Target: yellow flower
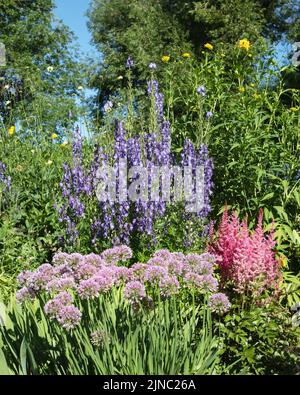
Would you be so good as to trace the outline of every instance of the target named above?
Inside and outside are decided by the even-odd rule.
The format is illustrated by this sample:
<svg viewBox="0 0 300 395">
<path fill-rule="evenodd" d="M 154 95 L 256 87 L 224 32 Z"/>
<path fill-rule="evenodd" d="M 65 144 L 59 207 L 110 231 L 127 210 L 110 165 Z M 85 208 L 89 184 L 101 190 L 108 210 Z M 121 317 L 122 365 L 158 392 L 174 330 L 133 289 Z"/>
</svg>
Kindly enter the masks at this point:
<svg viewBox="0 0 300 395">
<path fill-rule="evenodd" d="M 247 39 L 243 39 L 239 40 L 239 44 L 238 42 L 239 48 L 240 48 L 247 51 L 249 50 L 251 45 L 249 40 Z"/>
<path fill-rule="evenodd" d="M 16 171 L 20 172 L 23 171 L 23 166 L 19 164 L 19 165 L 16 166 Z"/>
<path fill-rule="evenodd" d="M 293 112 L 296 112 L 300 109 L 297 107 L 292 107 L 289 109 Z"/>
<path fill-rule="evenodd" d="M 221 55 L 221 57 L 225 57 L 226 56 L 223 52 Z"/>
<path fill-rule="evenodd" d="M 47 71 L 51 73 L 52 71 L 53 73 L 54 68 L 52 66 L 48 66 L 47 69 Z"/>
<path fill-rule="evenodd" d="M 209 50 L 213 50 L 213 45 L 209 43 L 205 43 L 207 44 L 204 44 L 204 47 Z"/>
<path fill-rule="evenodd" d="M 65 141 L 59 145 L 64 148 L 65 147 L 68 145 L 68 141 Z"/>
<path fill-rule="evenodd" d="M 281 267 L 286 267 L 287 265 L 288 260 L 287 260 L 286 256 L 285 256 L 282 254 L 280 254 L 277 258 L 277 260 L 279 263 Z"/>
<path fill-rule="evenodd" d="M 46 165 L 50 166 L 51 164 L 52 166 L 53 162 L 52 160 L 48 160 L 46 163 Z"/>
<path fill-rule="evenodd" d="M 247 39 L 241 39 L 239 42 L 239 48 L 243 49 L 247 51 L 248 51 L 251 45 L 249 40 Z"/>
<path fill-rule="evenodd" d="M 11 136 L 14 135 L 15 131 L 15 126 L 11 126 L 8 130 L 8 134 Z"/>
<path fill-rule="evenodd" d="M 79 90 L 83 90 L 83 86 L 78 86 L 77 90 L 78 89 Z"/>
<path fill-rule="evenodd" d="M 255 93 L 254 92 L 253 97 L 255 99 L 257 99 L 261 96 L 259 94 Z"/>
<path fill-rule="evenodd" d="M 245 90 L 245 86 L 244 88 L 243 86 L 239 88 L 239 92 L 241 93 L 244 93 L 246 89 Z"/>
<path fill-rule="evenodd" d="M 170 59 L 170 56 L 169 55 L 166 55 L 162 56 L 161 60 L 165 63 L 168 63 Z"/>
<path fill-rule="evenodd" d="M 187 52 L 184 52 L 182 55 L 182 57 L 186 58 L 190 58 L 191 56 L 191 54 Z"/>
<path fill-rule="evenodd" d="M 55 139 L 59 136 L 55 133 L 52 133 L 51 135 L 51 139 Z"/>
<path fill-rule="evenodd" d="M 250 84 L 251 87 L 255 87 L 255 84 L 253 83 Z"/>
</svg>

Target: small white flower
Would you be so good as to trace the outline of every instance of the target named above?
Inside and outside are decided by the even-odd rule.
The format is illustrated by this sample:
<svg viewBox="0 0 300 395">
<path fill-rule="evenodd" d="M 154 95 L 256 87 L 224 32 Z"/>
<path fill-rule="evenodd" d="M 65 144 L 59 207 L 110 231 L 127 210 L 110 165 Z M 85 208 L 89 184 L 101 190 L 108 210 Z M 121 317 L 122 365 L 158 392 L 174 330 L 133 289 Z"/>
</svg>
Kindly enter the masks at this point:
<svg viewBox="0 0 300 395">
<path fill-rule="evenodd" d="M 77 90 L 78 89 L 79 90 L 83 90 L 84 89 L 83 86 L 78 86 Z"/>
<path fill-rule="evenodd" d="M 52 66 L 48 66 L 47 69 L 47 71 L 51 73 L 52 71 L 53 73 L 54 68 Z"/>
</svg>

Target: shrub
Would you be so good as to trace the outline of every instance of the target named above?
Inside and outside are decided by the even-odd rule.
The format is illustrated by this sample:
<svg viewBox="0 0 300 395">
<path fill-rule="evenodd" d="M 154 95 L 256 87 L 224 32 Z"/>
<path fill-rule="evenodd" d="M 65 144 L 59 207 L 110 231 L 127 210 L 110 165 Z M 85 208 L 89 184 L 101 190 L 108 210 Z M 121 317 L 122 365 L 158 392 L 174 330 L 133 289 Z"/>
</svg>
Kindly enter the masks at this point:
<svg viewBox="0 0 300 395">
<path fill-rule="evenodd" d="M 239 373 L 261 375 L 261 374 L 274 375 L 283 374 L 288 375 L 299 374 L 299 368 L 300 353 L 299 342 L 299 328 L 292 326 L 292 317 L 289 311 L 278 304 L 274 303 L 258 307 L 252 304 L 248 309 L 241 308 L 240 299 L 235 302 L 232 300 L 233 305 L 230 313 L 225 316 L 223 320 L 216 324 L 216 331 L 219 335 L 223 345 L 221 370 L 228 374 L 241 374 Z"/>
</svg>

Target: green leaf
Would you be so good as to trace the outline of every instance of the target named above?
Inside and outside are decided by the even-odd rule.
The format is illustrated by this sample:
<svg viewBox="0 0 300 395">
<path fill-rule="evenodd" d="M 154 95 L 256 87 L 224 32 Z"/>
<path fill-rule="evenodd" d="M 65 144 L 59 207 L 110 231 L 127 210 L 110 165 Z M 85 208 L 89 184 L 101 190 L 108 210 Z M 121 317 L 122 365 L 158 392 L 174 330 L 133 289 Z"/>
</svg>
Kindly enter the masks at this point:
<svg viewBox="0 0 300 395">
<path fill-rule="evenodd" d="M 22 372 L 23 375 L 27 375 L 27 346 L 25 336 L 24 336 L 21 344 L 20 351 L 20 361 Z"/>
</svg>

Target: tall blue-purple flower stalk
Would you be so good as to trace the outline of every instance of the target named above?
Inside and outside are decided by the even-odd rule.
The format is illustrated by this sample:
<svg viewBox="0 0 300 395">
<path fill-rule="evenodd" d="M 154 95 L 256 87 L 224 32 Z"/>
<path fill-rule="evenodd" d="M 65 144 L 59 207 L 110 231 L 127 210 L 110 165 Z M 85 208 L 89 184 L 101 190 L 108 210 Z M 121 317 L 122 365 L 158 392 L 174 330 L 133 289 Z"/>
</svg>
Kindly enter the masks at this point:
<svg viewBox="0 0 300 395">
<path fill-rule="evenodd" d="M 148 82 L 148 87 L 147 91 L 150 98 L 152 94 L 153 95 L 155 100 L 155 110 L 157 118 L 158 123 L 161 123 L 163 118 L 163 94 L 159 92 L 158 82 L 155 80 L 153 80 Z"/>
<path fill-rule="evenodd" d="M 58 208 L 59 221 L 66 224 L 67 240 L 72 244 L 77 239 L 78 235 L 77 225 L 82 217 L 84 216 L 85 210 L 85 206 L 83 200 L 84 195 L 90 195 L 92 192 L 92 184 L 90 175 L 86 174 L 83 167 L 82 139 L 78 128 L 76 128 L 73 137 L 72 154 L 73 152 L 73 164 L 71 166 L 65 162 L 63 166 L 63 178 L 60 185 L 64 202 L 62 206 Z"/>
<path fill-rule="evenodd" d="M 7 170 L 6 165 L 2 162 L 0 160 L 0 187 L 3 186 L 2 189 L 3 189 L 3 193 L 10 190 L 11 188 L 11 177 L 7 174 Z"/>
<path fill-rule="evenodd" d="M 127 173 L 125 169 L 120 167 L 124 164 L 121 162 L 127 160 L 127 142 L 125 136 L 125 132 L 122 121 L 116 123 L 115 133 L 114 156 L 114 163 L 116 167 L 116 193 L 119 198 L 121 193 L 120 188 L 122 180 L 127 179 Z M 130 224 L 128 223 L 129 205 L 127 199 L 122 200 L 118 198 L 119 201 L 115 203 L 116 209 L 116 235 L 114 241 L 114 245 L 121 244 L 130 244 Z"/>
<path fill-rule="evenodd" d="M 127 177 L 126 169 L 119 168 L 120 161 L 127 161 L 128 170 L 133 166 L 145 166 L 148 171 L 148 179 L 141 189 L 147 188 L 149 198 L 154 181 L 155 167 L 176 165 L 171 152 L 171 144 L 170 123 L 163 119 L 163 96 L 159 91 L 158 83 L 154 80 L 148 83 L 148 94 L 151 96 L 155 119 L 155 129 L 143 137 L 137 136 L 127 138 L 123 122 L 116 122 L 114 137 L 113 155 L 110 157 L 98 146 L 94 153 L 94 158 L 88 170 L 84 169 L 83 162 L 82 141 L 78 131 L 76 131 L 73 146 L 73 166 L 64 165 L 64 175 L 61 184 L 62 194 L 65 202 L 60 211 L 61 220 L 67 225 L 67 231 L 68 239 L 72 242 L 76 239 L 78 223 L 89 213 L 84 203 L 88 197 L 95 194 L 99 180 L 98 169 L 104 173 L 100 175 L 101 180 L 105 182 L 108 176 L 103 169 L 107 165 L 114 166 L 116 181 L 116 199 L 111 200 L 109 193 L 105 201 L 97 202 L 97 209 L 91 220 L 91 241 L 94 246 L 104 241 L 108 244 L 130 244 L 133 235 L 144 234 L 148 236 L 155 242 L 154 225 L 157 218 L 162 216 L 166 213 L 167 203 L 163 200 L 162 189 L 162 176 L 159 175 L 159 193 L 156 199 L 149 199 L 145 202 L 140 198 L 136 201 L 128 201 L 120 199 L 121 184 Z M 201 145 L 199 149 L 195 148 L 191 141 L 186 140 L 181 156 L 181 166 L 192 166 L 193 177 L 196 175 L 196 165 L 204 165 L 204 207 L 197 213 L 196 217 L 205 218 L 210 210 L 209 197 L 212 187 L 212 175 L 213 165 L 205 145 Z M 129 182 L 137 180 L 138 174 L 133 174 Z M 171 204 L 178 204 L 174 201 L 174 197 L 171 193 Z M 195 184 L 193 190 L 194 194 L 196 190 Z"/>
</svg>

